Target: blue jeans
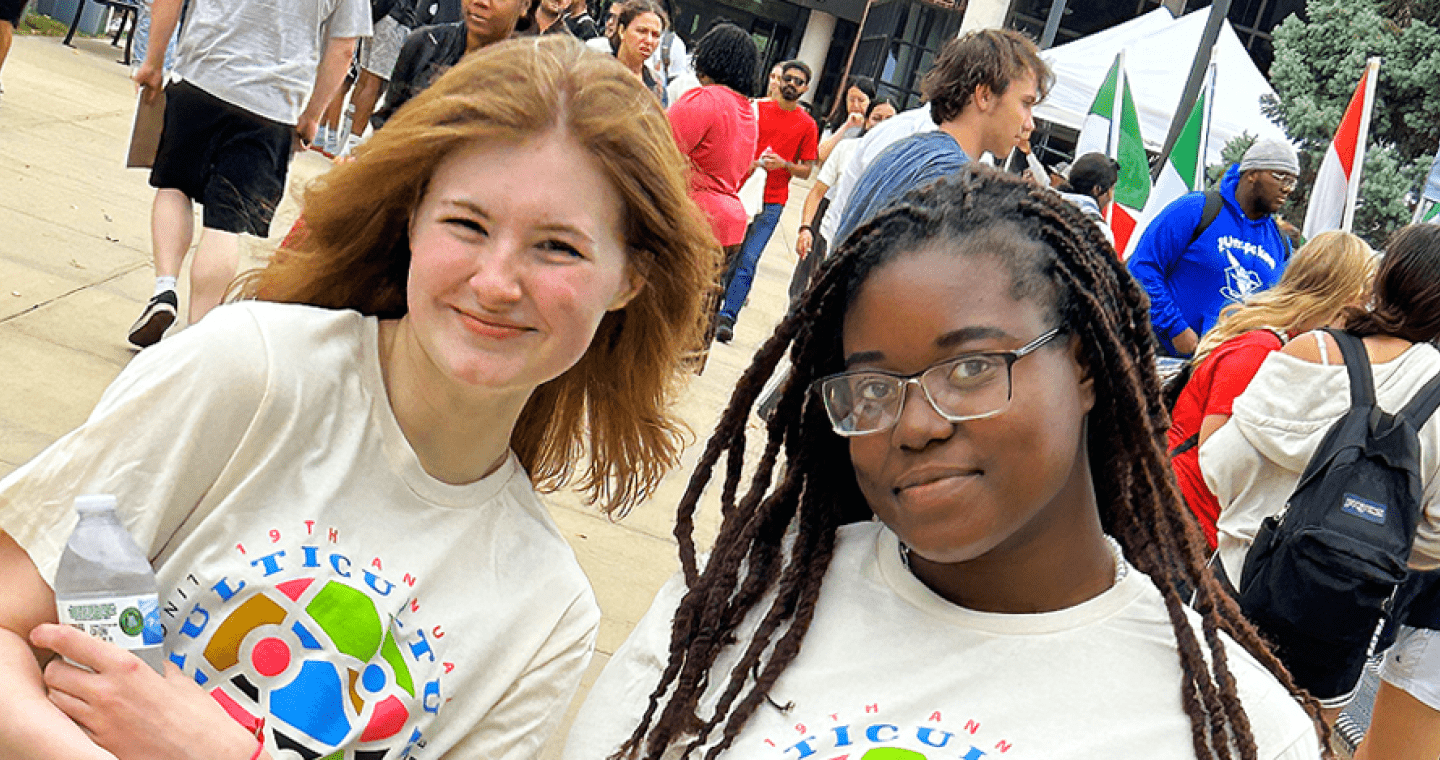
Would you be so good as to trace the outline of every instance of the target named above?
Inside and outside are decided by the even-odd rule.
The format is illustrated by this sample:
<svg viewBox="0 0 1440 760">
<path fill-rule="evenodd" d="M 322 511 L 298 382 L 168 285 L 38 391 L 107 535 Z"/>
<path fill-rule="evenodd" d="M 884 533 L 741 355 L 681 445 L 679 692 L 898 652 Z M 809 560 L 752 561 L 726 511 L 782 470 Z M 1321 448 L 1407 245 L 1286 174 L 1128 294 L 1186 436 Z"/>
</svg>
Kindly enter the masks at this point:
<svg viewBox="0 0 1440 760">
<path fill-rule="evenodd" d="M 720 314 L 721 322 L 734 323 L 749 293 L 754 277 L 757 264 L 777 225 L 784 205 L 780 204 L 764 204 L 761 212 L 755 216 L 748 234 L 744 240 L 733 270 L 726 285 L 725 299 Z"/>
</svg>

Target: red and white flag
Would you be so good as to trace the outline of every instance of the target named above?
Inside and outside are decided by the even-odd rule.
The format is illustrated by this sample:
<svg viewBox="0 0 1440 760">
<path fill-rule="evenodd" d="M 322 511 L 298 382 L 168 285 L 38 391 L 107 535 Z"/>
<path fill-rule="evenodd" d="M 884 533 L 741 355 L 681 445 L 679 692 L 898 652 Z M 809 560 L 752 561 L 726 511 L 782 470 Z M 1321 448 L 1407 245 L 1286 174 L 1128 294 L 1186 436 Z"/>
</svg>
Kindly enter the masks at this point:
<svg viewBox="0 0 1440 760">
<path fill-rule="evenodd" d="M 1380 62 L 1379 57 L 1370 59 L 1323 160 L 1311 192 L 1302 233 L 1308 240 L 1321 232 L 1337 229 L 1350 231 L 1360 184 L 1364 155 Z"/>
</svg>

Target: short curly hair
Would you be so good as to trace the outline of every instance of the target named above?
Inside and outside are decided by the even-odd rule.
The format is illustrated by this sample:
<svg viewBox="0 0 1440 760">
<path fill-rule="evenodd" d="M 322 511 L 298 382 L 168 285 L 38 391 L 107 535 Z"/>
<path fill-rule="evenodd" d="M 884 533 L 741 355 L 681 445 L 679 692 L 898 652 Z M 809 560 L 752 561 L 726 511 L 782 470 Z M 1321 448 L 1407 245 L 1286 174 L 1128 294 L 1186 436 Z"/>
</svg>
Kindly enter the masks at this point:
<svg viewBox="0 0 1440 760">
<path fill-rule="evenodd" d="M 1029 73 L 1035 75 L 1040 99 L 1044 98 L 1051 86 L 1052 74 L 1047 64 L 1040 58 L 1038 49 L 1030 39 L 1013 30 L 984 29 L 968 33 L 947 43 L 942 49 L 933 67 L 924 77 L 921 87 L 923 98 L 930 103 L 932 120 L 938 125 L 958 117 L 971 100 L 977 87 L 983 84 L 996 95 L 1003 95 L 1013 81 Z"/>
<path fill-rule="evenodd" d="M 755 95 L 760 63 L 758 49 L 752 37 L 740 27 L 730 23 L 720 23 L 708 31 L 697 43 L 693 53 L 693 66 L 697 76 L 703 76 L 717 84 L 728 87 L 747 97 Z"/>
</svg>

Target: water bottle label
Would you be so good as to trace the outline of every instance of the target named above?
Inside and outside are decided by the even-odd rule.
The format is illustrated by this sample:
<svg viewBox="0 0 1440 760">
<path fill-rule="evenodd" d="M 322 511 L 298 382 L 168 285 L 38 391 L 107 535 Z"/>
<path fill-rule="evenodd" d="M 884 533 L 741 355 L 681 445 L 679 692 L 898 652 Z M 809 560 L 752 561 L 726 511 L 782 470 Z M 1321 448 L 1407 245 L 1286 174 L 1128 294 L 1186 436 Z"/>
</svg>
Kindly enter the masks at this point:
<svg viewBox="0 0 1440 760">
<path fill-rule="evenodd" d="M 57 607 L 59 622 L 76 628 L 98 639 L 132 650 L 162 643 L 158 598 L 154 594 L 148 595 L 69 600 L 59 599 Z"/>
</svg>

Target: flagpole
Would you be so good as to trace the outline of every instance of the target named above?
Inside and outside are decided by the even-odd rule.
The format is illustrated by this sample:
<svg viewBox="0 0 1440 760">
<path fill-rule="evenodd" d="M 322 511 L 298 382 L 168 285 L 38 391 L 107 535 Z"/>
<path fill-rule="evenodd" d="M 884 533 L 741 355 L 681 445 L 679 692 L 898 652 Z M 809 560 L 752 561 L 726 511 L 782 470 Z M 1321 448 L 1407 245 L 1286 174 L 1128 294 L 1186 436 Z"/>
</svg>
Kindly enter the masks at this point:
<svg viewBox="0 0 1440 760">
<path fill-rule="evenodd" d="M 1107 143 L 1106 154 L 1110 157 L 1115 159 L 1118 155 L 1118 149 L 1123 98 L 1123 94 L 1127 80 L 1125 61 L 1125 51 L 1123 47 L 1118 53 L 1119 63 L 1115 90 L 1113 96 L 1111 112 L 1112 116 L 1109 127 L 1109 136 Z"/>
<path fill-rule="evenodd" d="M 1120 130 L 1122 118 L 1123 96 L 1127 82 L 1125 63 L 1125 49 L 1123 48 L 1117 53 L 1117 73 L 1115 90 L 1113 96 L 1106 153 L 1111 159 L 1118 159 Z M 1106 209 L 1104 216 L 1107 226 L 1113 226 L 1114 203 L 1112 202 Z"/>
<path fill-rule="evenodd" d="M 1379 56 L 1368 59 L 1366 68 L 1365 83 L 1366 90 L 1362 100 L 1362 111 L 1357 139 L 1356 152 L 1347 189 L 1347 194 L 1341 230 L 1351 232 L 1356 207 L 1371 116 L 1380 63 Z"/>
<path fill-rule="evenodd" d="M 1209 14 L 1181 97 L 1173 118 L 1159 158 L 1159 165 L 1163 166 L 1169 157 L 1198 96 L 1202 77 L 1218 38 L 1231 4 L 1231 0 L 1214 0 L 1209 10 Z"/>
<path fill-rule="evenodd" d="M 1218 62 L 1212 59 L 1209 68 L 1205 91 L 1205 108 L 1202 118 L 1200 141 L 1200 149 L 1197 154 L 1194 187 L 1189 188 L 1193 191 L 1204 190 L 1206 183 L 1206 163 L 1211 123 L 1214 107 L 1215 89 L 1218 67 Z"/>
</svg>

